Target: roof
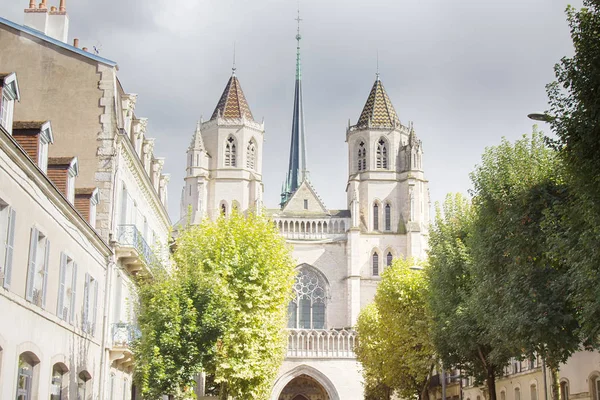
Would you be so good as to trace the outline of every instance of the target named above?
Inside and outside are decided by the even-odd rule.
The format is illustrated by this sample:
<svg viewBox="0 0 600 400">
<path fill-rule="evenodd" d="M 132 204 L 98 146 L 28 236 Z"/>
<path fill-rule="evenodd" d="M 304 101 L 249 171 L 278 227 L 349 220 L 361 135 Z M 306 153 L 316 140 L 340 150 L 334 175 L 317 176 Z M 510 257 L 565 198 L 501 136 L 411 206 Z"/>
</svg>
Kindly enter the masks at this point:
<svg viewBox="0 0 600 400">
<path fill-rule="evenodd" d="M 41 130 L 43 126 L 47 121 L 17 121 L 13 122 L 13 130 Z"/>
<path fill-rule="evenodd" d="M 227 119 L 239 119 L 244 118 L 254 120 L 238 79 L 234 73 L 229 80 L 222 95 L 212 115 L 211 120 L 212 120 L 220 116 Z"/>
<path fill-rule="evenodd" d="M 94 187 L 91 187 L 87 188 L 76 188 L 75 191 L 75 195 L 88 196 L 88 197 L 94 194 L 94 193 L 97 189 Z"/>
<path fill-rule="evenodd" d="M 22 25 L 21 25 L 0 17 L 0 25 L 4 25 L 25 33 L 72 52 L 93 60 L 113 67 L 117 66 L 116 62 L 110 60 L 88 52 L 48 36 L 41 32 L 32 28 Z"/>
<path fill-rule="evenodd" d="M 393 127 L 400 124 L 400 122 L 396 112 L 379 78 L 374 83 L 368 98 L 357 123 L 356 126 L 362 127 L 371 126 L 380 126 Z"/>
<path fill-rule="evenodd" d="M 77 157 L 72 157 L 66 156 L 68 157 L 49 157 L 48 160 L 48 165 L 59 166 L 70 166 L 72 161 Z"/>
</svg>

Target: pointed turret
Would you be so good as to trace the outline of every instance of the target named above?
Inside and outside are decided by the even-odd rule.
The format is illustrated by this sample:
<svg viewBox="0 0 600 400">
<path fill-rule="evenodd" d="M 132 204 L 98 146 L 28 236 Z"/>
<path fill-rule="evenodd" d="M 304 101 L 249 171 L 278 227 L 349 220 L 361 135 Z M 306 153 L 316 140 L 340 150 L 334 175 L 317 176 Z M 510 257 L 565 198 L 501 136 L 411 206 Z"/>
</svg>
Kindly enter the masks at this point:
<svg viewBox="0 0 600 400">
<path fill-rule="evenodd" d="M 292 129 L 290 150 L 289 165 L 286 179 L 281 196 L 282 201 L 281 203 L 282 207 L 288 201 L 291 196 L 298 188 L 302 182 L 308 178 L 307 164 L 306 159 L 306 146 L 304 117 L 302 95 L 302 80 L 300 52 L 300 42 L 301 38 L 300 31 L 300 16 L 298 10 L 298 29 L 296 37 L 297 43 L 296 72 L 295 88 L 293 112 Z"/>
<path fill-rule="evenodd" d="M 235 67 L 232 75 L 228 82 L 222 95 L 212 115 L 211 120 L 213 120 L 219 117 L 229 119 L 244 119 L 254 120 L 254 119 L 238 79 L 235 75 Z"/>
<path fill-rule="evenodd" d="M 378 75 L 356 125 L 359 128 L 372 126 L 389 127 L 395 127 L 400 125 L 399 119 L 390 99 L 389 98 Z"/>
<path fill-rule="evenodd" d="M 192 140 L 189 147 L 189 150 L 194 150 L 205 151 L 205 148 L 201 132 L 201 124 L 198 120 L 196 129 L 192 138 Z"/>
</svg>

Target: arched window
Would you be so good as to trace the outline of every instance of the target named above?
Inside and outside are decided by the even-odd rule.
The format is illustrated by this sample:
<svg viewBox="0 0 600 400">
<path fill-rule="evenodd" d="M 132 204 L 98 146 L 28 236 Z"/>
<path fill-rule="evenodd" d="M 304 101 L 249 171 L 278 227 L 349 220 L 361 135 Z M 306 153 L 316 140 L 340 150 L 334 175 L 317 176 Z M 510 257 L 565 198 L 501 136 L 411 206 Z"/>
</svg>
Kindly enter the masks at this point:
<svg viewBox="0 0 600 400">
<path fill-rule="evenodd" d="M 500 400 L 506 400 L 506 394 L 504 390 L 503 389 L 500 393 Z"/>
<path fill-rule="evenodd" d="M 514 400 L 520 400 L 520 388 L 518 387 L 517 386 L 514 390 Z"/>
<path fill-rule="evenodd" d="M 393 256 L 391 252 L 388 252 L 387 256 L 386 257 L 386 266 L 391 266 L 393 260 Z"/>
<path fill-rule="evenodd" d="M 531 384 L 530 387 L 530 400 L 537 400 L 537 388 L 536 384 Z"/>
<path fill-rule="evenodd" d="M 383 138 L 378 141 L 377 146 L 377 151 L 376 155 L 377 167 L 379 169 L 387 169 L 388 167 L 388 161 L 387 146 L 386 142 Z"/>
<path fill-rule="evenodd" d="M 225 166 L 228 167 L 236 167 L 236 147 L 234 138 L 231 136 L 227 139 L 225 149 Z"/>
<path fill-rule="evenodd" d="M 563 381 L 560 382 L 560 396 L 561 400 L 569 400 L 569 386 L 568 382 L 563 380 Z"/>
<path fill-rule="evenodd" d="M 391 207 L 389 203 L 385 205 L 385 229 L 386 231 L 390 231 L 391 229 Z"/>
<path fill-rule="evenodd" d="M 358 154 L 357 161 L 358 171 L 365 171 L 366 169 L 366 149 L 364 141 L 361 141 L 358 146 Z"/>
<path fill-rule="evenodd" d="M 374 252 L 372 256 L 372 275 L 375 276 L 379 276 L 379 254 L 376 252 Z"/>
<path fill-rule="evenodd" d="M 25 352 L 20 355 L 18 367 L 18 375 L 16 393 L 16 400 L 31 400 L 35 397 L 37 397 L 36 389 L 37 385 L 33 380 L 37 380 L 37 376 L 36 370 L 39 366 L 40 359 L 31 352 Z"/>
<path fill-rule="evenodd" d="M 300 329 L 325 329 L 326 304 L 328 297 L 328 284 L 324 276 L 318 271 L 311 267 L 304 266 L 299 269 L 293 288 L 294 292 L 294 298 L 289 304 L 288 310 L 289 312 L 288 327 Z"/>
<path fill-rule="evenodd" d="M 68 369 L 65 364 L 61 363 L 56 363 L 53 367 L 52 374 L 51 387 L 51 391 L 50 400 L 60 400 L 66 398 L 68 381 L 68 377 L 67 375 Z"/>
<path fill-rule="evenodd" d="M 252 139 L 248 144 L 247 151 L 247 160 L 246 167 L 253 170 L 255 169 L 256 151 L 256 147 L 255 143 Z"/>
<path fill-rule="evenodd" d="M 226 216 L 227 214 L 227 206 L 224 201 L 223 203 L 222 201 L 220 208 L 220 212 L 222 216 Z"/>
<path fill-rule="evenodd" d="M 77 385 L 77 400 L 87 400 L 87 396 L 91 391 L 91 375 L 87 371 L 83 371 L 78 374 Z"/>
<path fill-rule="evenodd" d="M 596 375 L 593 379 L 593 391 L 595 398 L 594 400 L 596 400 L 600 399 L 600 376 Z"/>
<path fill-rule="evenodd" d="M 376 202 L 373 206 L 373 230 L 379 230 L 379 207 L 377 203 Z"/>
</svg>

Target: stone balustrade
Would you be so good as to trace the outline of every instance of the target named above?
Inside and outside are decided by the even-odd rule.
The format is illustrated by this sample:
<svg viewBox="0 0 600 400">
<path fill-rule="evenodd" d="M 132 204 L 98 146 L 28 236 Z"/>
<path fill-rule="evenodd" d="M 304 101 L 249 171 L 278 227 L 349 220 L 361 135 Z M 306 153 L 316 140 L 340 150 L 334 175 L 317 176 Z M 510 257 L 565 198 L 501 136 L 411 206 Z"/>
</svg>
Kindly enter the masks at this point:
<svg viewBox="0 0 600 400">
<path fill-rule="evenodd" d="M 357 343 L 357 335 L 356 331 L 350 330 L 300 329 L 288 329 L 288 343 L 287 358 L 355 358 L 354 348 Z"/>
<path fill-rule="evenodd" d="M 348 218 L 321 218 L 311 219 L 307 218 L 279 217 L 274 217 L 273 220 L 280 232 L 286 239 L 299 240 L 336 240 L 345 239 L 347 230 L 351 227 L 351 220 Z"/>
</svg>

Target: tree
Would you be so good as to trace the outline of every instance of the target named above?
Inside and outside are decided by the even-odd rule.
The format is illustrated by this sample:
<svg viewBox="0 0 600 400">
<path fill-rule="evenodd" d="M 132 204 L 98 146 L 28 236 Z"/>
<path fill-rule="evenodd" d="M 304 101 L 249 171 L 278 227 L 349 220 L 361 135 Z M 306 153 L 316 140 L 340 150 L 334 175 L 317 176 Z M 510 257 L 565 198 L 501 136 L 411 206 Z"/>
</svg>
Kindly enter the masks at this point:
<svg viewBox="0 0 600 400">
<path fill-rule="evenodd" d="M 244 216 L 234 211 L 228 218 L 222 217 L 213 222 L 205 220 L 201 225 L 187 228 L 179 236 L 174 257 L 176 267 L 172 276 L 149 286 L 147 296 L 142 291 L 142 305 L 139 318 L 142 336 L 136 357 L 143 361 L 137 370 L 142 392 L 150 398 L 159 392 L 173 394 L 182 392 L 193 383 L 193 376 L 202 370 L 213 375 L 220 388 L 220 398 L 243 398 L 266 399 L 284 356 L 287 343 L 285 331 L 288 304 L 295 275 L 294 264 L 288 247 L 271 222 L 265 217 L 252 214 Z"/>
<path fill-rule="evenodd" d="M 483 321 L 493 335 L 493 341 L 510 350 L 514 357 L 541 355 L 546 361 L 553 375 L 554 394 L 558 400 L 558 368 L 579 346 L 577 314 L 568 292 L 568 269 L 562 258 L 554 257 L 548 252 L 549 239 L 548 230 L 557 223 L 557 207 L 563 203 L 566 194 L 561 163 L 557 153 L 546 145 L 543 135 L 534 130 L 530 138 L 525 136 L 513 144 L 504 139 L 500 145 L 486 149 L 481 163 L 472 174 L 475 213 L 472 248 L 476 294 Z"/>
<path fill-rule="evenodd" d="M 427 308 L 427 295 L 428 289 L 427 280 L 420 264 L 411 259 L 407 260 L 397 259 L 384 272 L 376 293 L 374 303 L 361 311 L 358 319 L 357 328 L 359 343 L 355 350 L 358 360 L 362 363 L 368 399 L 389 399 L 391 394 L 395 393 L 403 398 L 411 398 L 426 399 L 428 386 L 436 360 L 429 334 L 430 322 L 429 312 Z"/>
<path fill-rule="evenodd" d="M 459 368 L 469 376 L 473 376 L 477 382 L 485 382 L 491 399 L 496 399 L 495 381 L 497 376 L 501 376 L 503 368 L 508 363 L 509 355 L 504 346 L 496 346 L 492 333 L 487 325 L 481 321 L 481 311 L 476 293 L 476 284 L 473 273 L 472 241 L 477 239 L 472 236 L 473 223 L 475 216 L 473 208 L 469 201 L 460 194 L 448 194 L 442 207 L 437 203 L 435 222 L 430 232 L 429 247 L 429 267 L 427 271 L 430 286 L 429 301 L 432 317 L 432 339 L 438 355 L 445 366 Z"/>
<path fill-rule="evenodd" d="M 597 245 L 600 240 L 600 160 L 598 156 L 600 149 L 600 126 L 598 122 L 600 111 L 600 0 L 583 0 L 584 8 L 578 11 L 572 7 L 566 8 L 575 52 L 572 58 L 565 57 L 555 67 L 556 81 L 547 86 L 550 108 L 552 130 L 558 138 L 554 143 L 564 161 L 569 177 L 568 182 L 570 195 L 562 207 L 560 219 L 553 236 L 552 247 L 555 258 L 565 259 L 570 268 L 570 291 L 573 301 L 579 305 L 578 319 L 581 325 L 581 331 L 586 345 L 600 346 L 600 301 L 600 253 Z"/>
</svg>

